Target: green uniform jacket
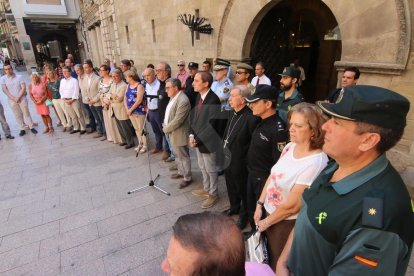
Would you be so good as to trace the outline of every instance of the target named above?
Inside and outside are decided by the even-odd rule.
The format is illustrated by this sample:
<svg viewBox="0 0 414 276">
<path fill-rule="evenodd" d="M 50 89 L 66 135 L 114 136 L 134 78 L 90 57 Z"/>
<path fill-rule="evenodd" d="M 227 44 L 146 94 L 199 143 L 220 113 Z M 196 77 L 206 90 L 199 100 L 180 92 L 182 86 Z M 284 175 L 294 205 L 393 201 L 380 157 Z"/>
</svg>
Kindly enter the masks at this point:
<svg viewBox="0 0 414 276">
<path fill-rule="evenodd" d="M 364 275 L 404 275 L 410 258 L 414 235 L 414 215 L 408 192 L 400 176 L 383 154 L 366 167 L 335 183 L 329 182 L 338 165 L 333 161 L 324 169 L 308 190 L 304 191 L 302 209 L 297 219 L 294 232 L 294 239 L 288 265 L 295 276 L 304 275 Z"/>
</svg>

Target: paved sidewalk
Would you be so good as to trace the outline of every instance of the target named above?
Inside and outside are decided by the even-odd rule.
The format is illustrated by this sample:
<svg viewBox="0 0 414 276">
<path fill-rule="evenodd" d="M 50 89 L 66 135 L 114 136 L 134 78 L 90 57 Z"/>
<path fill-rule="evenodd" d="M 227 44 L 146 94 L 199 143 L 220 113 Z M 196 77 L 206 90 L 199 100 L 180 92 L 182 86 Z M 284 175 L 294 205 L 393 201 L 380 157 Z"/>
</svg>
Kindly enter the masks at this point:
<svg viewBox="0 0 414 276">
<path fill-rule="evenodd" d="M 160 153 L 151 158 L 153 175 L 161 174 L 157 184 L 162 188 L 171 192 L 171 196 L 167 196 L 151 188 L 128 196 L 127 191 L 149 183 L 148 163 L 146 154 L 135 159 L 135 152 L 106 141 L 102 142 L 87 135 L 63 133 L 61 128 L 55 128 L 55 134 L 41 134 L 44 128 L 41 118 L 35 111 L 33 103 L 29 101 L 32 118 L 39 123 L 37 136 L 29 133 L 22 137 L 18 137 L 19 130 L 5 96 L 1 91 L 0 99 L 5 109 L 7 120 L 11 127 L 15 140 L 6 140 L 1 129 L 0 154 L 0 275 L 163 275 L 160 265 L 165 255 L 171 233 L 171 227 L 180 215 L 193 212 L 201 212 L 201 199 L 190 194 L 192 189 L 201 187 L 201 174 L 197 169 L 195 157 L 193 160 L 193 167 L 195 183 L 182 190 L 177 189 L 178 181 L 169 179 L 168 163 L 161 161 Z M 220 177 L 220 202 L 211 209 L 220 211 L 225 209 L 228 204 L 225 192 L 224 177 Z M 56 117 L 52 110 L 54 126 L 57 122 Z"/>
</svg>

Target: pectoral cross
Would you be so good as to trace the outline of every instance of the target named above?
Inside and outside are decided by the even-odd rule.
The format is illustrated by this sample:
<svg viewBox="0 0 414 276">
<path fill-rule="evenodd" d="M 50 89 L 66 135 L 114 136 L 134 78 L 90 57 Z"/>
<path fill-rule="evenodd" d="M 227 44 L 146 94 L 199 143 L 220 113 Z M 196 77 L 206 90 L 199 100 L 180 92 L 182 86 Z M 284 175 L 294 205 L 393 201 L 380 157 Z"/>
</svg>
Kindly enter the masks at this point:
<svg viewBox="0 0 414 276">
<path fill-rule="evenodd" d="M 223 148 L 227 148 L 226 147 L 228 143 L 228 140 L 226 139 L 224 140 L 224 144 Z"/>
</svg>

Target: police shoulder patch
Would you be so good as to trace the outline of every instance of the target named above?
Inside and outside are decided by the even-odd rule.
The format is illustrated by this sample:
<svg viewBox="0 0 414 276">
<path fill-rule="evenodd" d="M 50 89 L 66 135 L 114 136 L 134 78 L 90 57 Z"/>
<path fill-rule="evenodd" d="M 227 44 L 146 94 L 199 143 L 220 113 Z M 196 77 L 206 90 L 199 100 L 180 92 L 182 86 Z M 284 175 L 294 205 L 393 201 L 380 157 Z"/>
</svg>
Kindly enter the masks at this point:
<svg viewBox="0 0 414 276">
<path fill-rule="evenodd" d="M 278 151 L 281 152 L 282 152 L 286 145 L 286 142 L 278 142 L 277 145 Z"/>
</svg>

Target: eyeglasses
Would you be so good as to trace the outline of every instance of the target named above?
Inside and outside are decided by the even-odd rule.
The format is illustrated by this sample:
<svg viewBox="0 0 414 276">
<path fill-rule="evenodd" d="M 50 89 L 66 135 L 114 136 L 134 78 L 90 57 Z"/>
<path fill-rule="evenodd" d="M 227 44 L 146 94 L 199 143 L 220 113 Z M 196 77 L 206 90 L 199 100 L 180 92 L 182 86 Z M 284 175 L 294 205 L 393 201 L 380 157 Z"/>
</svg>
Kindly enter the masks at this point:
<svg viewBox="0 0 414 276">
<path fill-rule="evenodd" d="M 248 73 L 246 72 L 241 71 L 237 71 L 234 73 L 238 75 Z"/>
<path fill-rule="evenodd" d="M 184 64 L 177 64 L 177 66 L 184 66 Z"/>
</svg>

